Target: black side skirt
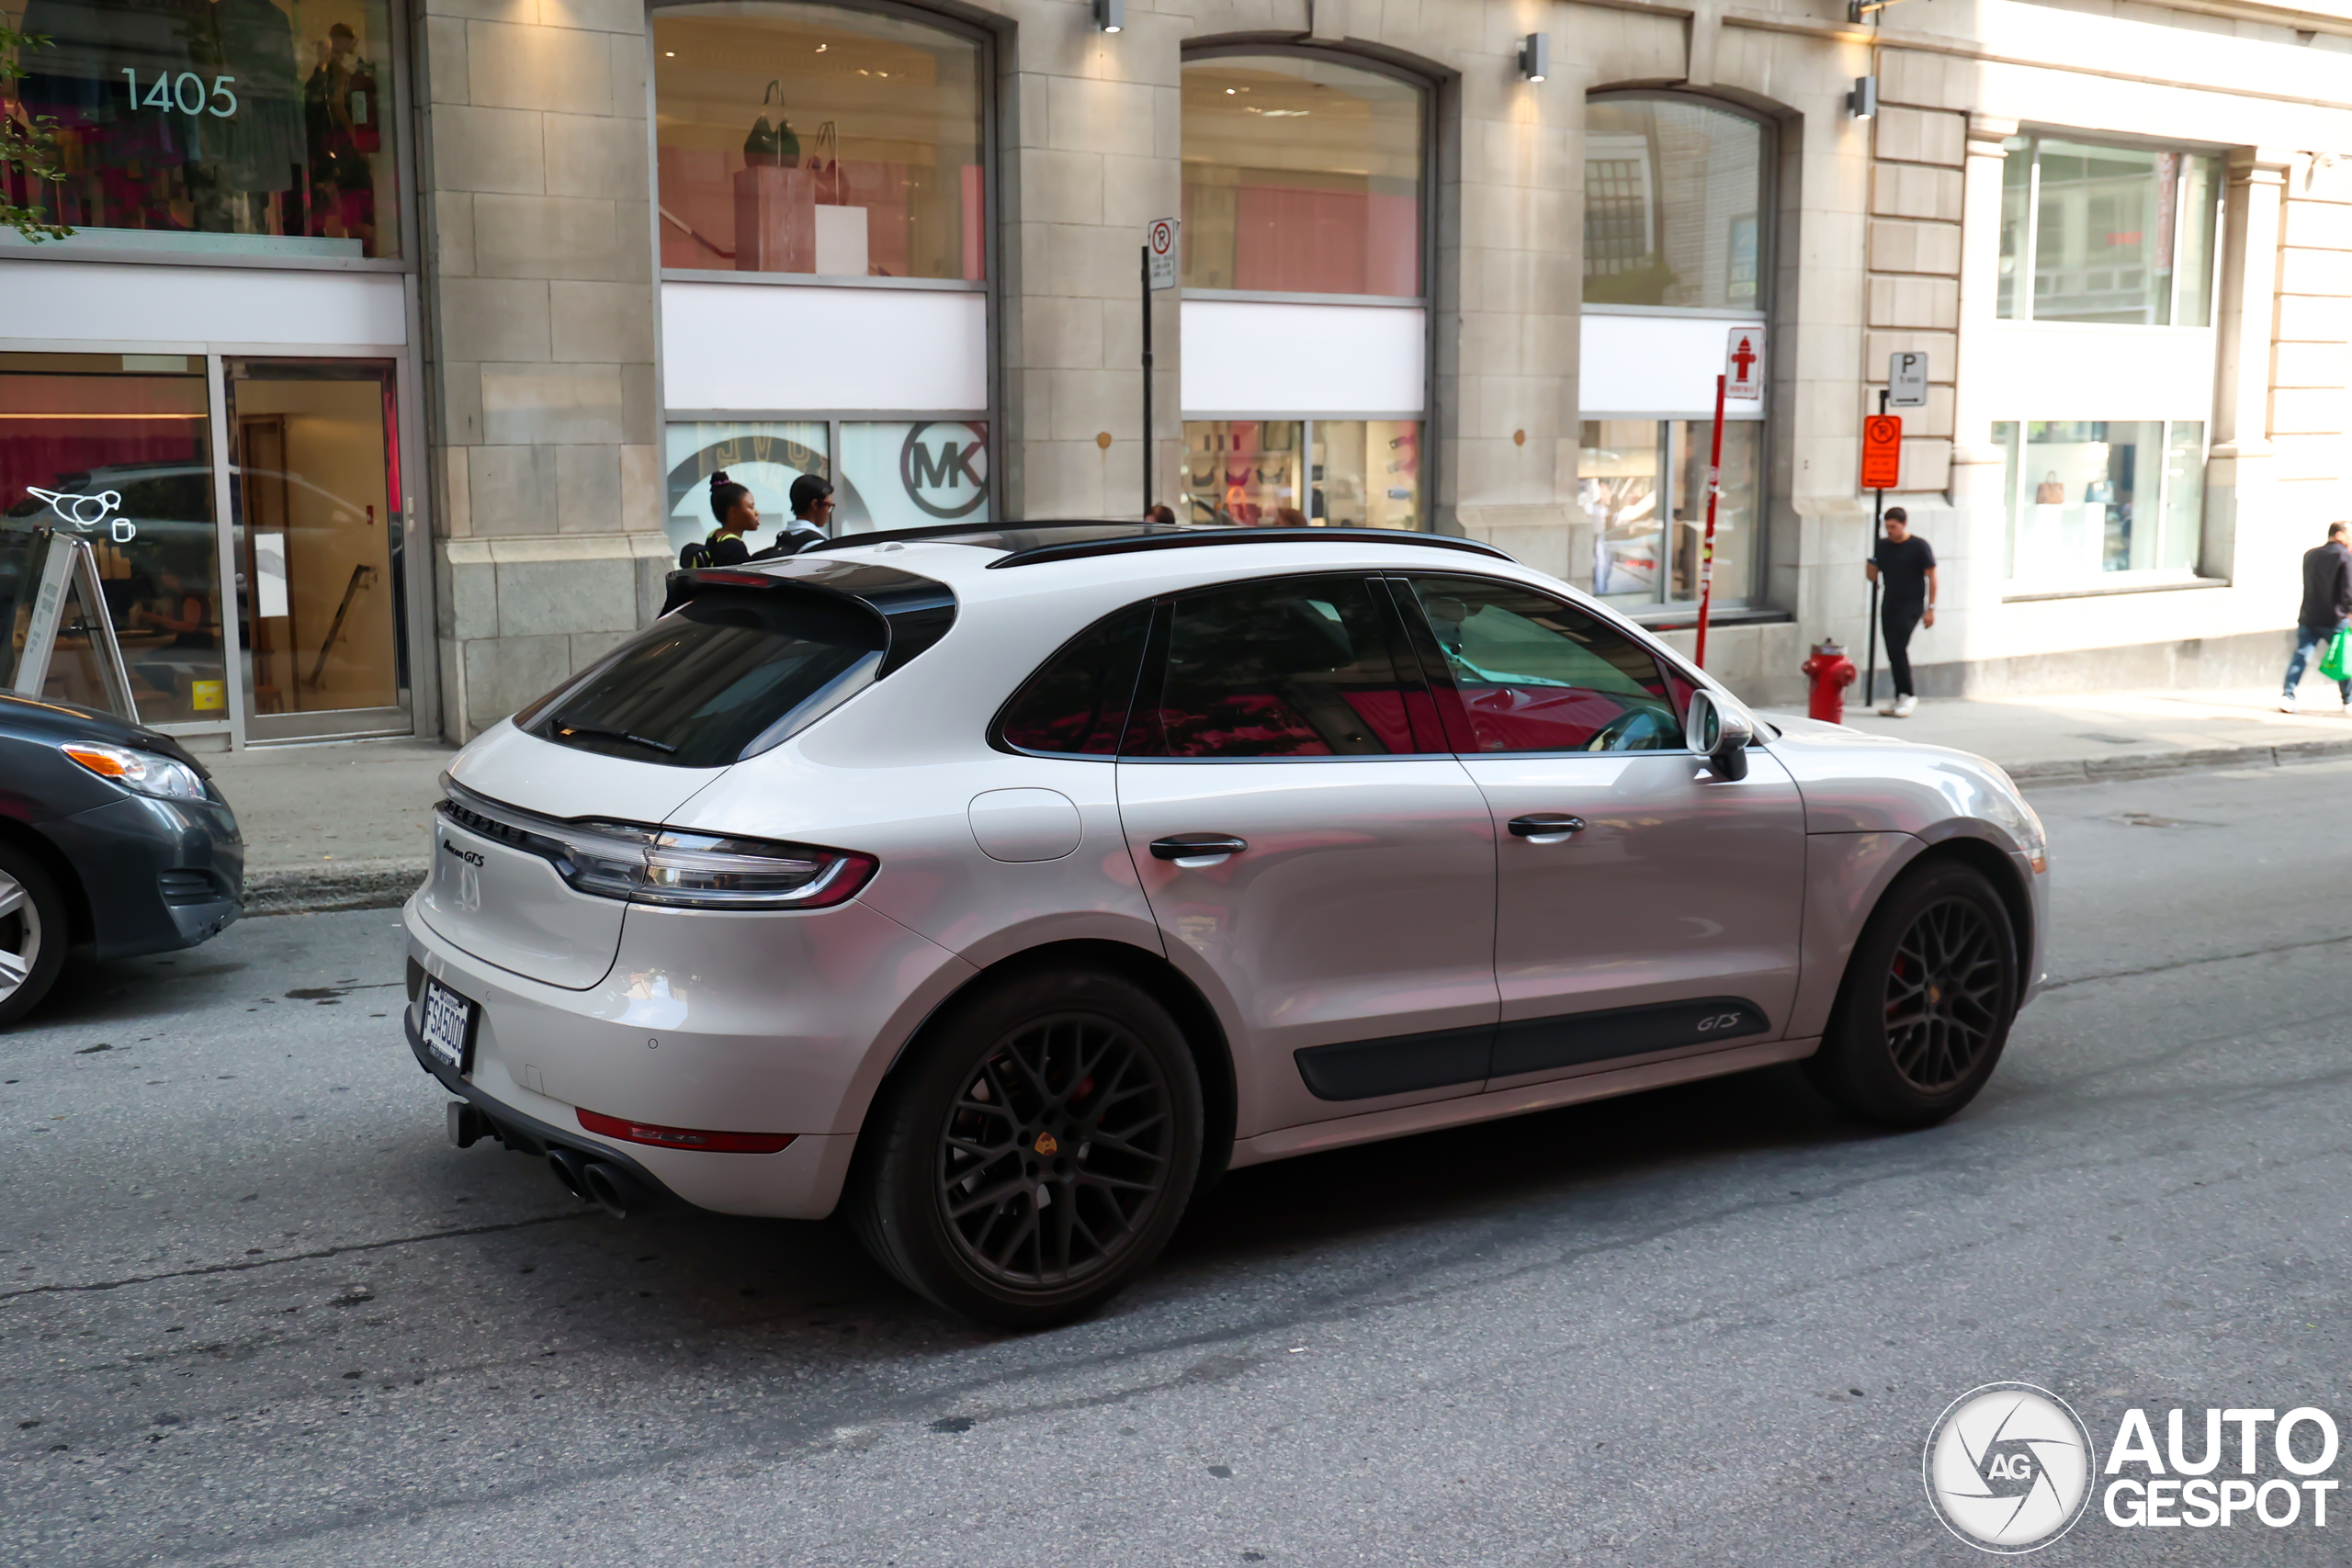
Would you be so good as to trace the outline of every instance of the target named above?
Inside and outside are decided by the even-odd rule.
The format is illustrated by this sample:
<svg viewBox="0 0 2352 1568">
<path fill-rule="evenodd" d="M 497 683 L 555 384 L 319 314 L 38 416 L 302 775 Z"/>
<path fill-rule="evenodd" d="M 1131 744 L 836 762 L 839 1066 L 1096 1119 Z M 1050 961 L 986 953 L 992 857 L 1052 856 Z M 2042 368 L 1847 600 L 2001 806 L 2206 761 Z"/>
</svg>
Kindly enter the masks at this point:
<svg viewBox="0 0 2352 1568">
<path fill-rule="evenodd" d="M 1716 998 L 1592 1011 L 1506 1023 L 1306 1048 L 1294 1053 L 1303 1081 L 1317 1099 L 1347 1100 L 1420 1091 L 1767 1033 L 1772 1026 L 1758 1006 L 1739 998 Z"/>
</svg>

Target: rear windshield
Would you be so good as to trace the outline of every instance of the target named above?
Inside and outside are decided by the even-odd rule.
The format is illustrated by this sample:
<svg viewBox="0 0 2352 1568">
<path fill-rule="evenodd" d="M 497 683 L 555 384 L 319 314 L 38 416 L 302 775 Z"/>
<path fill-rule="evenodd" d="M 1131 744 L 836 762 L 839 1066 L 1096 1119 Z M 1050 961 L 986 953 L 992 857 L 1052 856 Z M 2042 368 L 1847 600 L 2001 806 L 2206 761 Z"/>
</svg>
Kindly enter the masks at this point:
<svg viewBox="0 0 2352 1568">
<path fill-rule="evenodd" d="M 789 732 L 769 733 L 841 679 L 877 664 L 888 637 L 879 615 L 831 597 L 786 589 L 735 592 L 707 590 L 522 716 L 526 732 L 583 750 L 688 768 L 715 768 L 733 763 L 764 739 L 771 745 Z"/>
</svg>

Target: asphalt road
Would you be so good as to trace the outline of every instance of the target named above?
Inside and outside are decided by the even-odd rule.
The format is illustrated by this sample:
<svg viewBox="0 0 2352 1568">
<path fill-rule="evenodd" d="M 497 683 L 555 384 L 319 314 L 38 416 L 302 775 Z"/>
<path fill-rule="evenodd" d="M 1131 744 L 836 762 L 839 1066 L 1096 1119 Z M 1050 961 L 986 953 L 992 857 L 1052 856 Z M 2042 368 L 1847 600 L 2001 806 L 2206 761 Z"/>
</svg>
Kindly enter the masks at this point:
<svg viewBox="0 0 2352 1568">
<path fill-rule="evenodd" d="M 616 1224 L 571 1201 L 534 1161 L 444 1141 L 442 1102 L 400 1039 L 398 931 L 388 912 L 252 920 L 195 953 L 76 970 L 61 998 L 0 1042 L 0 1562 L 31 1564 L 1125 1564 L 1975 1562 L 1923 1503 L 1920 1445 L 1937 1413 L 1974 1384 L 2024 1379 L 2070 1399 L 2103 1444 L 2126 1406 L 2236 1406 L 2352 1408 L 2346 1378 L 2352 863 L 2342 839 L 2352 763 L 2069 789 L 2038 796 L 2056 844 L 2055 986 L 2025 1014 L 1989 1091 L 1944 1128 L 1891 1137 L 1840 1121 L 1791 1068 L 1235 1174 L 1189 1222 L 1158 1270 L 1098 1321 L 1024 1339 L 979 1333 L 902 1295 L 833 1227 L 707 1217 Z M 2352 1554 L 2352 1498 L 2329 1528 L 2120 1530 L 2092 1514 L 2042 1562 L 2336 1562 Z"/>
</svg>

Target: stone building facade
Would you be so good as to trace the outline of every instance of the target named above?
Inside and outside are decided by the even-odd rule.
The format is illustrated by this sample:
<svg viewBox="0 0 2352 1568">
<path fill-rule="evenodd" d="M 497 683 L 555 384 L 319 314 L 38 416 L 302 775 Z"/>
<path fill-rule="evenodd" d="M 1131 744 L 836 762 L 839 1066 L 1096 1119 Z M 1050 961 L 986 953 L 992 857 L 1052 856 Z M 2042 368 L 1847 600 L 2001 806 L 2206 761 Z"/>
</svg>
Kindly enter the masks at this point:
<svg viewBox="0 0 2352 1568">
<path fill-rule="evenodd" d="M 79 173 L 52 197 L 74 238 L 0 248 L 0 408 L 48 412 L 40 443 L 0 435 L 0 512 L 60 477 L 155 476 L 154 523 L 114 566 L 128 602 L 169 574 L 210 604 L 217 651 L 141 677 L 168 726 L 225 744 L 407 731 L 472 736 L 647 624 L 719 468 L 751 484 L 771 525 L 803 472 L 840 487 L 843 525 L 1134 514 L 1157 501 L 1197 520 L 1428 527 L 1491 540 L 1689 644 L 1713 384 L 1729 331 L 1764 336 L 1766 394 L 1729 416 L 1710 666 L 1758 701 L 1795 700 L 1810 643 L 1864 643 L 1872 498 L 1857 489 L 1858 444 L 1896 351 L 1928 355 L 1926 406 L 1906 409 L 1900 502 L 1942 561 L 1940 619 L 1913 645 L 1927 693 L 2269 681 L 2283 660 L 2299 553 L 2351 508 L 2346 388 L 2352 353 L 2352 10 L 2203 0 L 1906 0 L 1851 17 L 1843 0 L 279 0 L 297 64 L 243 65 L 247 99 L 169 61 L 73 51 L 74 0 L 31 0 L 71 56 L 26 84 L 25 110 L 66 105 Z M 159 175 L 132 150 L 209 115 L 235 132 Z M 1177 288 L 1142 289 L 1147 230 L 1180 218 Z M 175 83 L 159 107 L 99 100 L 118 76 Z M 380 391 L 380 420 L 349 436 L 360 381 Z M 1140 357 L 1147 309 L 1157 358 L 1147 432 Z"/>
</svg>

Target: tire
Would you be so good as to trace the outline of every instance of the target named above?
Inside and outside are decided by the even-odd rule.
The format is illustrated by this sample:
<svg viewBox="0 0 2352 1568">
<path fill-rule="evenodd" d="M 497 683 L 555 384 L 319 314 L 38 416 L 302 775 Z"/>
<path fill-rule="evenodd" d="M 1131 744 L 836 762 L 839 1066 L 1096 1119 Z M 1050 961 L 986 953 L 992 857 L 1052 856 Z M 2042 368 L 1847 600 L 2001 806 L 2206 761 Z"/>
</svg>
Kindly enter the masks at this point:
<svg viewBox="0 0 2352 1568">
<path fill-rule="evenodd" d="M 1854 949 L 1821 1050 L 1803 1064 L 1810 1080 L 1827 1099 L 1857 1116 L 1896 1128 L 1920 1128 L 1940 1122 L 1974 1099 L 1996 1066 L 2021 998 L 2021 959 L 2006 905 L 1983 873 L 1953 861 L 1937 861 L 1906 872 L 1884 896 Z"/>
<path fill-rule="evenodd" d="M 1008 1329 L 1039 1329 L 1085 1314 L 1115 1293 L 1151 1263 L 1179 1223 L 1198 1173 L 1204 1116 L 1197 1070 L 1176 1022 L 1143 988 L 1124 978 L 1091 969 L 1056 968 L 1013 976 L 958 1001 L 925 1030 L 885 1087 L 863 1134 L 849 1210 L 854 1230 L 876 1260 L 911 1290 L 962 1315 Z"/>
<path fill-rule="evenodd" d="M 51 876 L 31 854 L 15 844 L 0 841 L 0 1026 L 10 1025 L 37 1005 L 51 989 L 62 967 L 70 938 L 65 904 Z"/>
</svg>

